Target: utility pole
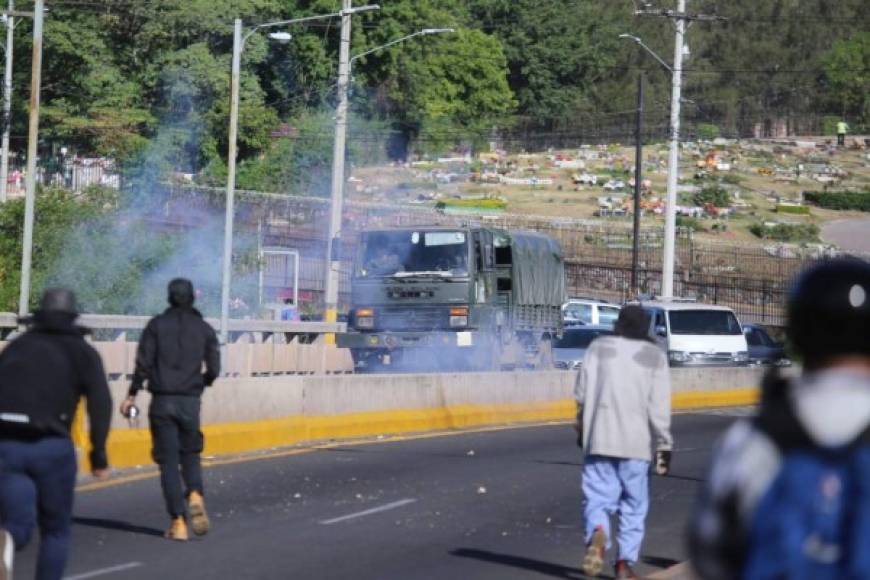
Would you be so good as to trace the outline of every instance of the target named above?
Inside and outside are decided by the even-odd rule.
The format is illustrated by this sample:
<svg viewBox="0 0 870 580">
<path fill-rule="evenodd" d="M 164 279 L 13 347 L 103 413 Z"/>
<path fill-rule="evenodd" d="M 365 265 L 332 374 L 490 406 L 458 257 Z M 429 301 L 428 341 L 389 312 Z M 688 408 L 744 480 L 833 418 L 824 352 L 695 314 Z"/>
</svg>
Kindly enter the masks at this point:
<svg viewBox="0 0 870 580">
<path fill-rule="evenodd" d="M 633 216 L 633 237 L 631 283 L 631 293 L 638 294 L 638 276 L 640 241 L 640 230 L 642 178 L 643 149 L 642 135 L 643 125 L 644 79 L 642 71 L 638 76 L 637 91 L 637 103 L 635 161 L 636 165 Z"/>
<path fill-rule="evenodd" d="M 684 40 L 687 24 L 692 21 L 719 21 L 725 19 L 717 16 L 689 15 L 686 11 L 686 0 L 677 0 L 677 10 L 637 10 L 635 15 L 653 15 L 675 20 L 675 42 L 672 72 L 672 91 L 670 125 L 670 144 L 667 183 L 667 201 L 663 256 L 661 297 L 673 297 L 676 241 L 676 212 L 679 165 L 679 144 L 682 64 L 684 49 Z"/>
<path fill-rule="evenodd" d="M 340 242 L 345 174 L 345 159 L 348 101 L 352 6 L 352 0 L 342 0 L 342 8 L 337 93 L 338 97 L 333 157 L 330 223 L 327 246 L 327 261 L 328 265 L 325 282 L 325 322 L 335 322 L 337 318 L 341 260 L 341 246 Z M 327 343 L 334 343 L 334 334 L 327 337 Z"/>
<path fill-rule="evenodd" d="M 3 126 L 2 142 L 0 146 L 2 150 L 2 157 L 0 157 L 0 203 L 5 203 L 7 199 L 8 175 L 11 120 L 12 77 L 13 67 L 14 35 L 14 17 L 12 13 L 14 9 L 14 0 L 8 0 L 8 14 L 6 18 L 6 28 L 7 36 L 5 58 L 3 106 L 3 114 L 2 118 Z"/>
<path fill-rule="evenodd" d="M 225 215 L 222 285 L 221 298 L 221 315 L 220 332 L 221 344 L 228 344 L 229 301 L 232 261 L 234 218 L 234 200 L 237 154 L 238 117 L 240 94 L 240 79 L 241 55 L 243 43 L 242 32 L 242 19 L 235 19 L 231 79 L 231 102 L 227 166 L 228 170 Z"/>
<path fill-rule="evenodd" d="M 25 316 L 29 311 L 29 303 L 30 291 L 36 182 L 41 82 L 44 0 L 35 0 L 34 12 L 32 68 L 28 146 L 25 203 L 25 215 L 19 305 L 19 316 Z"/>
</svg>

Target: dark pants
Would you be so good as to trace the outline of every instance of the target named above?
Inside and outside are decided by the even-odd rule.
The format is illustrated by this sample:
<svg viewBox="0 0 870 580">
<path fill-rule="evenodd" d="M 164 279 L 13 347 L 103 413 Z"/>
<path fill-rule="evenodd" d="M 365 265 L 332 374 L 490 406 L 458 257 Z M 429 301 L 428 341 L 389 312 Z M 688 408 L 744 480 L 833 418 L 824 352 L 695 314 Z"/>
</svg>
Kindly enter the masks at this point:
<svg viewBox="0 0 870 580">
<path fill-rule="evenodd" d="M 171 518 L 186 515 L 186 496 L 195 491 L 203 494 L 203 488 L 200 455 L 203 449 L 204 438 L 200 430 L 200 397 L 156 395 L 152 400 L 149 411 L 149 419 L 153 446 L 152 451 L 153 459 L 160 466 L 162 488 L 168 512 Z"/>
<path fill-rule="evenodd" d="M 74 492 L 77 471 L 76 458 L 72 443 L 68 438 L 48 437 L 32 441 L 0 440 L 0 522 L 12 535 L 16 549 L 20 550 L 29 543 L 34 529 L 38 523 L 41 536 L 36 576 L 37 580 L 61 580 L 67 559 L 69 548 Z"/>
<path fill-rule="evenodd" d="M 841 147 L 845 145 L 845 134 L 843 133 L 839 133 L 837 137 L 838 137 L 838 146 L 842 146 Z"/>
</svg>

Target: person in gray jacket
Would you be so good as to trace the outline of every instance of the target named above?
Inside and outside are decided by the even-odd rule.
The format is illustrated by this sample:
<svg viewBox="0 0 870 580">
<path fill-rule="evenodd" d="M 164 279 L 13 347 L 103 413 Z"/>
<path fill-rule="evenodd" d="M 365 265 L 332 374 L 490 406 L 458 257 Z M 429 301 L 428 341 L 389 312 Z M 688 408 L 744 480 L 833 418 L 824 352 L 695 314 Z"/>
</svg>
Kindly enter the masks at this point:
<svg viewBox="0 0 870 580">
<path fill-rule="evenodd" d="M 669 367 L 665 353 L 648 339 L 649 315 L 639 306 L 626 306 L 621 311 L 614 329 L 615 335 L 596 339 L 587 351 L 575 385 L 579 440 L 585 455 L 582 477 L 582 488 L 584 496 L 585 537 L 587 550 L 583 563 L 583 572 L 590 577 L 601 573 L 606 551 L 611 547 L 610 516 L 618 513 L 616 578 L 636 578 L 631 567 L 638 561 L 649 503 L 648 476 L 654 442 L 656 450 L 656 472 L 663 475 L 668 472 L 673 441 L 670 430 L 671 396 Z"/>
</svg>

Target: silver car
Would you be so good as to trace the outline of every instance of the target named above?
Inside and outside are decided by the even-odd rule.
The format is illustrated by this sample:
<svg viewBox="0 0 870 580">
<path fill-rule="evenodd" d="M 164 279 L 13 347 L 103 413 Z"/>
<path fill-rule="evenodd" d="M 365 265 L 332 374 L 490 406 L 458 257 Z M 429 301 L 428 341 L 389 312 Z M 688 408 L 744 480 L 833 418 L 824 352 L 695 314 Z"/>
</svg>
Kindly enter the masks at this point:
<svg viewBox="0 0 870 580">
<path fill-rule="evenodd" d="M 594 339 L 599 337 L 613 334 L 613 327 L 598 325 L 585 325 L 565 328 L 563 338 L 556 340 L 553 344 L 554 364 L 555 368 L 565 370 L 575 370 L 580 368 L 587 349 Z"/>
</svg>

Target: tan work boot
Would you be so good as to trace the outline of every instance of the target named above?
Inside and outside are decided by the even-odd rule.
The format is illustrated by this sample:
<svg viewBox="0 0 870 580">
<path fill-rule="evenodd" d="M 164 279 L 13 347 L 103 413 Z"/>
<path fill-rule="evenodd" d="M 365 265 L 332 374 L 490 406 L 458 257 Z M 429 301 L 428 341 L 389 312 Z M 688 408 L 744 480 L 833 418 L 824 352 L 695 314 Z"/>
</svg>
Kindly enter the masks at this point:
<svg viewBox="0 0 870 580">
<path fill-rule="evenodd" d="M 603 528 L 597 526 L 587 547 L 586 554 L 583 561 L 582 568 L 584 575 L 591 577 L 595 577 L 599 575 L 603 567 L 607 542 L 607 538 Z"/>
<path fill-rule="evenodd" d="M 14 544 L 11 535 L 5 530 L 0 527 L 0 580 L 12 580 L 14 549 Z"/>
<path fill-rule="evenodd" d="M 178 516 L 173 519 L 170 527 L 165 534 L 166 538 L 177 541 L 187 541 L 189 537 L 187 525 L 184 516 Z"/>
<path fill-rule="evenodd" d="M 192 529 L 196 535 L 201 536 L 208 533 L 210 526 L 210 522 L 206 510 L 203 496 L 198 492 L 192 491 L 188 498 L 188 511 L 190 516 Z"/>
</svg>

